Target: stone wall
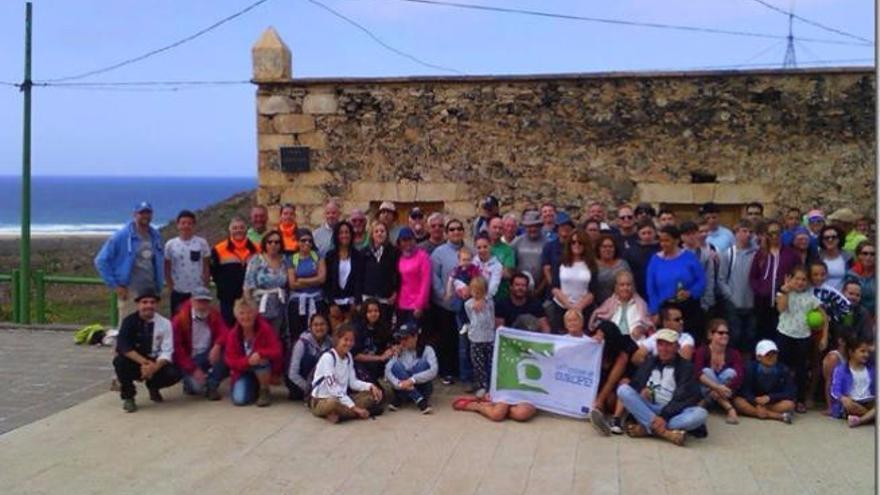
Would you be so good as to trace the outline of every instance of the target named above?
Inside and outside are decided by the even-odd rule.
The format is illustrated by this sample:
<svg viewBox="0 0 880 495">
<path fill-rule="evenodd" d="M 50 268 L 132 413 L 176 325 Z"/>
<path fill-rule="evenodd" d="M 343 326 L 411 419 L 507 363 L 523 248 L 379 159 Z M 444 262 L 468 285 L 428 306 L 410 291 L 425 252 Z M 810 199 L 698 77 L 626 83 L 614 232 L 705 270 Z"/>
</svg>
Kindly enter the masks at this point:
<svg viewBox="0 0 880 495">
<path fill-rule="evenodd" d="M 474 214 L 480 198 L 491 193 L 502 199 L 503 211 L 549 200 L 578 212 L 588 200 L 694 204 L 710 200 L 725 204 L 742 204 L 756 199 L 774 207 L 789 206 L 835 208 L 847 205 L 866 214 L 875 210 L 875 78 L 873 70 L 857 68 L 730 72 L 581 74 L 573 75 L 359 79 L 290 79 L 290 69 L 260 74 L 255 46 L 255 71 L 259 157 L 259 200 L 267 205 L 289 201 L 302 206 L 313 224 L 320 220 L 319 204 L 330 195 L 342 198 L 345 209 L 369 207 L 371 201 L 443 201 L 448 213 L 466 218 Z M 295 145 L 311 146 L 311 172 L 281 173 L 279 147 Z M 693 173 L 708 175 L 710 183 L 694 184 Z"/>
</svg>

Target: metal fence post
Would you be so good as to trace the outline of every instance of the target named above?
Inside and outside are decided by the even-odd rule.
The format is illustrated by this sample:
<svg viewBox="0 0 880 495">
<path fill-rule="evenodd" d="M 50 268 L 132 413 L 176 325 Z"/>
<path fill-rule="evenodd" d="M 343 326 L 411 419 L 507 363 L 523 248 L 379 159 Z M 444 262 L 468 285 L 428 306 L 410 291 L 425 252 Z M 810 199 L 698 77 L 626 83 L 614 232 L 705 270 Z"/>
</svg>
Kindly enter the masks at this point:
<svg viewBox="0 0 880 495">
<path fill-rule="evenodd" d="M 115 291 L 111 291 L 110 304 L 110 326 L 113 328 L 118 328 L 119 324 L 118 317 L 118 300 L 117 293 Z"/>
<path fill-rule="evenodd" d="M 20 283 L 20 271 L 17 269 L 13 269 L 12 272 L 12 308 L 13 306 L 12 315 L 12 319 L 14 323 L 21 323 L 20 305 L 20 292 L 21 288 Z"/>
<path fill-rule="evenodd" d="M 46 323 L 46 291 L 45 270 L 37 270 L 35 278 L 36 300 L 35 299 L 36 318 L 36 322 L 40 324 Z"/>
</svg>

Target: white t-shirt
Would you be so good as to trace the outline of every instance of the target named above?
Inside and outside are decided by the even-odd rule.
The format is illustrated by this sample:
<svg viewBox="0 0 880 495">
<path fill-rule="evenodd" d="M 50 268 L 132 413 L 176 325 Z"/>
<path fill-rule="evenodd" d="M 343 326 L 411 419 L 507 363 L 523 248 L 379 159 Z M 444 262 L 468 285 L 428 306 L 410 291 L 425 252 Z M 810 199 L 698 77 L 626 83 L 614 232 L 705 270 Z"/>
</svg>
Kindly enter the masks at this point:
<svg viewBox="0 0 880 495">
<path fill-rule="evenodd" d="M 559 268 L 560 289 L 568 298 L 571 303 L 575 304 L 587 294 L 591 277 L 591 273 L 586 263 L 582 261 L 578 261 L 569 266 L 562 264 Z"/>
<path fill-rule="evenodd" d="M 873 398 L 873 397 L 870 391 L 870 379 L 867 368 L 863 366 L 861 370 L 856 370 L 850 367 L 850 371 L 853 377 L 852 388 L 850 394 L 850 398 L 855 401 L 862 401 Z"/>
<path fill-rule="evenodd" d="M 350 257 L 346 259 L 340 259 L 339 261 L 338 280 L 339 288 L 344 288 L 346 284 L 351 273 L 351 259 Z"/>
<path fill-rule="evenodd" d="M 197 319 L 193 311 L 192 316 L 192 356 L 194 357 L 208 350 L 211 345 L 212 336 L 211 334 L 211 330 L 206 319 L 202 320 Z"/>
<path fill-rule="evenodd" d="M 839 291 L 843 289 L 843 284 L 846 273 L 846 262 L 843 255 L 839 255 L 833 259 L 823 259 L 827 267 L 827 277 L 825 283 Z"/>
<path fill-rule="evenodd" d="M 800 292 L 791 291 L 787 294 L 788 302 L 787 309 L 779 314 L 778 329 L 779 333 L 792 338 L 799 339 L 805 339 L 810 337 L 811 331 L 807 324 L 806 316 L 808 312 L 819 307 L 821 303 L 814 295 L 811 289 Z"/>
<path fill-rule="evenodd" d="M 663 406 L 669 403 L 674 395 L 677 386 L 674 375 L 675 371 L 675 367 L 670 365 L 657 369 L 653 370 L 647 382 L 646 387 L 653 392 L 653 403 Z"/>
<path fill-rule="evenodd" d="M 657 344 L 656 333 L 638 342 L 638 345 L 647 349 L 653 356 L 657 356 Z M 695 342 L 693 338 L 689 333 L 681 332 L 678 339 L 679 349 L 680 349 L 686 346 L 695 347 Z"/>
<path fill-rule="evenodd" d="M 210 255 L 210 248 L 206 240 L 201 237 L 195 236 L 186 241 L 178 237 L 171 239 L 165 244 L 165 255 L 171 264 L 171 277 L 174 284 L 174 291 L 184 293 L 190 293 L 197 288 L 204 286 L 203 279 L 203 263 Z"/>
</svg>

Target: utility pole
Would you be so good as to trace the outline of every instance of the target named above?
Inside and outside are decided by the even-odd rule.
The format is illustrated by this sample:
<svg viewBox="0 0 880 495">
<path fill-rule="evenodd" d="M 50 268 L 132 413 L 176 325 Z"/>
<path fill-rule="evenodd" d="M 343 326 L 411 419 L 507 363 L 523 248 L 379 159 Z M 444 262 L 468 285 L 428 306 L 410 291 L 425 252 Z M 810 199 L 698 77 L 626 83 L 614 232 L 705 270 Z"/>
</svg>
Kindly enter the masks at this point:
<svg viewBox="0 0 880 495">
<path fill-rule="evenodd" d="M 20 271 L 20 298 L 18 302 L 21 323 L 30 324 L 30 277 L 31 191 L 31 93 L 32 89 L 31 70 L 32 10 L 32 2 L 26 2 L 25 44 L 25 56 L 24 79 L 20 88 L 24 95 L 23 132 L 21 210 Z"/>
<path fill-rule="evenodd" d="M 783 63 L 783 68 L 785 69 L 797 67 L 794 42 L 793 31 L 792 24 L 793 26 L 793 13 L 789 13 L 789 30 L 787 38 L 787 47 Z"/>
</svg>

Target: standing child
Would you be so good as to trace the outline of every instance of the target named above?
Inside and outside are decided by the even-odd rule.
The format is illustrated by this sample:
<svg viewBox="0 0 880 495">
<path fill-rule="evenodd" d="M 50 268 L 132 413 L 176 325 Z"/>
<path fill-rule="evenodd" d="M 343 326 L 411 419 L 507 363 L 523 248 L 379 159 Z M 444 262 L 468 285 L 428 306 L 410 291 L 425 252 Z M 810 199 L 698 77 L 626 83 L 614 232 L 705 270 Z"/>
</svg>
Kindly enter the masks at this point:
<svg viewBox="0 0 880 495">
<path fill-rule="evenodd" d="M 449 302 L 456 298 L 462 301 L 467 301 L 470 297 L 469 284 L 473 278 L 480 275 L 480 268 L 473 263 L 473 254 L 469 248 L 463 246 L 458 252 L 458 265 L 452 269 L 446 282 L 446 288 L 444 296 L 445 301 Z M 466 327 L 468 319 L 462 304 L 456 314 L 456 328 L 460 329 L 458 358 L 461 382 L 473 382 L 473 372 L 471 366 L 471 354 L 468 340 L 466 334 Z M 444 377 L 442 384 L 447 385 L 453 383 L 451 377 Z M 470 394 L 476 390 L 472 384 L 468 390 Z"/>
<path fill-rule="evenodd" d="M 792 411 L 795 406 L 794 400 L 796 394 L 790 371 L 785 365 L 778 363 L 778 348 L 772 340 L 761 340 L 756 346 L 755 353 L 756 359 L 748 364 L 743 382 L 733 403 L 737 411 L 742 415 L 764 419 L 774 419 L 790 424 L 792 420 Z"/>
<path fill-rule="evenodd" d="M 464 307 L 469 320 L 469 325 L 467 335 L 471 351 L 471 360 L 474 376 L 475 395 L 480 398 L 485 396 L 489 388 L 490 371 L 495 332 L 494 305 L 492 299 L 488 297 L 488 282 L 484 277 L 478 276 L 471 281 L 470 286 L 471 299 L 465 302 Z"/>
<path fill-rule="evenodd" d="M 871 350 L 871 342 L 860 338 L 851 338 L 847 343 L 849 361 L 840 363 L 834 371 L 832 381 L 831 395 L 832 399 L 832 416 L 840 418 L 845 417 L 849 426 L 854 427 L 869 423 L 874 421 L 876 412 L 876 389 L 874 371 L 870 358 Z"/>
<path fill-rule="evenodd" d="M 809 289 L 806 269 L 799 265 L 790 271 L 776 296 L 776 305 L 780 313 L 778 327 L 777 343 L 780 349 L 780 360 L 794 372 L 797 391 L 796 413 L 805 413 L 807 409 L 805 403 L 808 385 L 809 359 L 811 348 L 811 330 L 807 320 L 807 314 L 814 309 L 822 312 L 823 324 L 817 331 L 818 349 L 823 351 L 827 346 L 827 319 L 819 301 Z"/>
</svg>

